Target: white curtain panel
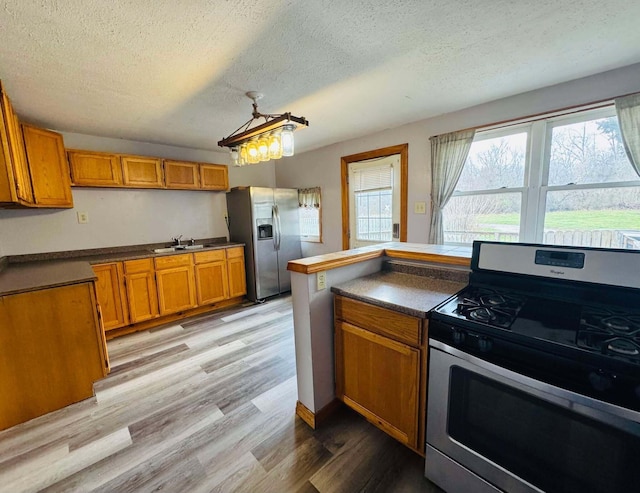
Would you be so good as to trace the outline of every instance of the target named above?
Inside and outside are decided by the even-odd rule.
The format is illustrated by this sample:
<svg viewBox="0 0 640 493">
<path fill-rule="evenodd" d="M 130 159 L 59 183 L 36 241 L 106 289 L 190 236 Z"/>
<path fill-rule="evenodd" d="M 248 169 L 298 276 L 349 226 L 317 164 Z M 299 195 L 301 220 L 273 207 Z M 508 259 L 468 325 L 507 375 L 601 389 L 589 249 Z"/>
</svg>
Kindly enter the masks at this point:
<svg viewBox="0 0 640 493">
<path fill-rule="evenodd" d="M 312 208 L 320 208 L 321 200 L 321 191 L 320 187 L 312 187 L 314 188 L 298 189 L 299 203 L 299 207 Z"/>
<path fill-rule="evenodd" d="M 615 99 L 615 106 L 625 150 L 628 157 L 637 174 L 640 176 L 640 93 L 639 93 Z"/>
<path fill-rule="evenodd" d="M 444 240 L 443 225 L 443 210 L 453 193 L 461 174 L 475 134 L 475 130 L 457 132 L 431 137 L 431 175 L 432 179 L 431 200 L 432 209 L 430 229 L 430 242 L 434 244 L 443 244 Z"/>
</svg>

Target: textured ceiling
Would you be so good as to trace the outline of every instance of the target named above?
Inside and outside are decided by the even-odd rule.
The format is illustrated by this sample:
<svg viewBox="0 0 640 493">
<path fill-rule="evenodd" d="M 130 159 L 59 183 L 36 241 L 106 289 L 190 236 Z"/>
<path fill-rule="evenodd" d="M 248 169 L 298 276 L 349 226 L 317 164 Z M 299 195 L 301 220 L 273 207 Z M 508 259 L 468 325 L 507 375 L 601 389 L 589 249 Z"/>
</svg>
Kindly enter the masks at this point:
<svg viewBox="0 0 640 493">
<path fill-rule="evenodd" d="M 402 0 L 398 2 L 371 0 L 0 0 L 0 76 L 19 114 L 27 121 L 64 131 L 215 150 L 217 142 L 250 118 L 251 103 L 243 94 L 250 89 L 265 93 L 259 109 L 264 112 L 290 111 L 311 121 L 309 129 L 297 134 L 297 151 L 310 149 L 545 86 L 640 62 L 639 0 L 489 0 Z"/>
</svg>

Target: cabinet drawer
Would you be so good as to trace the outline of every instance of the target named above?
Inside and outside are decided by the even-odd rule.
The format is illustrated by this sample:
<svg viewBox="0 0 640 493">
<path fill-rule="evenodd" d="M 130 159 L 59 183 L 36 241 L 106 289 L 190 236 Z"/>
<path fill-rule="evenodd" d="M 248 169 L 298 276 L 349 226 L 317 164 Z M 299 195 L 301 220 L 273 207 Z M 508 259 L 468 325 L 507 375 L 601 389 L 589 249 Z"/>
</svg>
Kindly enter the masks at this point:
<svg viewBox="0 0 640 493">
<path fill-rule="evenodd" d="M 233 247 L 231 248 L 227 248 L 226 251 L 227 259 L 235 258 L 244 257 L 244 247 Z"/>
<path fill-rule="evenodd" d="M 183 266 L 187 266 L 191 265 L 191 254 L 182 254 L 180 255 L 174 255 L 162 257 L 155 258 L 155 266 L 157 270 L 165 269 Z"/>
<path fill-rule="evenodd" d="M 224 261 L 226 257 L 224 248 L 219 250 L 216 250 L 201 252 L 194 253 L 194 259 L 196 264 L 211 263 L 209 262 Z"/>
<path fill-rule="evenodd" d="M 422 320 L 414 317 L 376 306 L 340 296 L 336 296 L 334 306 L 336 318 L 352 324 L 411 345 L 418 346 L 422 344 Z"/>
<path fill-rule="evenodd" d="M 153 271 L 153 258 L 145 258 L 141 259 L 126 261 L 124 263 L 124 269 L 126 274 L 145 272 Z"/>
</svg>

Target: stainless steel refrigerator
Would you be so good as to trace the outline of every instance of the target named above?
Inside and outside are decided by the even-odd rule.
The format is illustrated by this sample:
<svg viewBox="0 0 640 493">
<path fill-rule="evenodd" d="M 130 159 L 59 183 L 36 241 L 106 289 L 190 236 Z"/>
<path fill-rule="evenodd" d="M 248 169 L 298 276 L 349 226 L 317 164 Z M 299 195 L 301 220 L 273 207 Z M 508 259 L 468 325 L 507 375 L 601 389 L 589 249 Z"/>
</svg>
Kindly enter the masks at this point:
<svg viewBox="0 0 640 493">
<path fill-rule="evenodd" d="M 291 290 L 290 274 L 287 270 L 287 261 L 301 258 L 298 206 L 298 193 L 296 189 L 287 189 L 256 187 L 237 187 L 227 193 L 227 212 L 230 240 L 245 243 L 245 260 L 247 276 L 247 297 L 251 300 L 256 301 Z"/>
</svg>

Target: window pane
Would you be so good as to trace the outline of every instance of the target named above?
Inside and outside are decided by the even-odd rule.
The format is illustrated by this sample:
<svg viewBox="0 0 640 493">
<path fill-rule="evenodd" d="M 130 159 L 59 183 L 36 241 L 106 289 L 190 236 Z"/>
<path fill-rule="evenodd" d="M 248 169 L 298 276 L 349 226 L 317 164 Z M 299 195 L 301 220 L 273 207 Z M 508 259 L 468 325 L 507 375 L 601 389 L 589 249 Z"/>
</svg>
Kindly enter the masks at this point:
<svg viewBox="0 0 640 493">
<path fill-rule="evenodd" d="M 524 175 L 527 140 L 527 132 L 495 138 L 474 141 L 472 145 L 460 179 L 456 187 L 456 191 L 467 191 L 497 189 L 503 187 L 521 187 L 524 183 Z"/>
<path fill-rule="evenodd" d="M 484 240 L 514 242 L 519 241 L 520 218 L 522 194 L 518 193 L 512 193 L 490 194 L 452 197 L 444 210 L 444 242 L 470 243 L 474 240 Z"/>
<path fill-rule="evenodd" d="M 320 231 L 320 222 L 319 218 L 320 209 L 313 207 L 299 207 L 300 227 L 300 233 L 305 241 L 319 241 Z"/>
<path fill-rule="evenodd" d="M 557 185 L 614 182 L 618 181 L 637 180 L 638 178 L 627 158 L 623 147 L 617 117 L 603 118 L 553 127 L 552 131 L 549 170 L 549 185 Z"/>
<path fill-rule="evenodd" d="M 559 191 L 548 192 L 544 228 L 543 243 L 565 245 L 636 249 L 640 249 L 640 187 L 626 187 L 583 190 Z"/>
<path fill-rule="evenodd" d="M 364 192 L 356 192 L 356 240 L 371 241 L 391 241 L 392 237 L 392 190 L 389 189 Z"/>
</svg>

